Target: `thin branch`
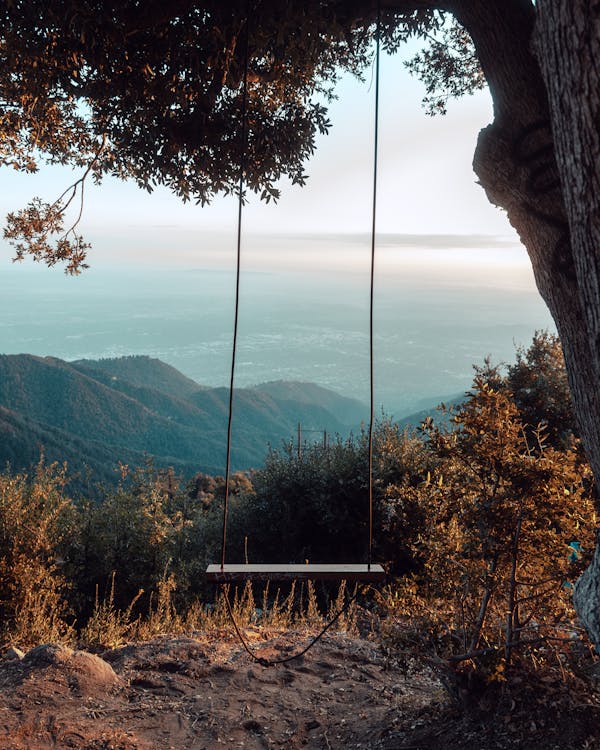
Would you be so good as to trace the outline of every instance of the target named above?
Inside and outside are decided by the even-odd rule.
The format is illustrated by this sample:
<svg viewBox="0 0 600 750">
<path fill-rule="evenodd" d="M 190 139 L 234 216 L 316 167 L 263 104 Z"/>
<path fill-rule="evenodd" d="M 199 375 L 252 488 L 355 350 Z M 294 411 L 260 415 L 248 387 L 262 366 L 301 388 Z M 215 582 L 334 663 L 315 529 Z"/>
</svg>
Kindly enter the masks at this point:
<svg viewBox="0 0 600 750">
<path fill-rule="evenodd" d="M 531 639 L 522 639 L 505 644 L 501 646 L 492 646 L 476 650 L 471 650 L 465 653 L 447 656 L 447 661 L 452 663 L 471 660 L 483 656 L 503 650 L 507 647 L 513 648 L 518 647 L 536 645 L 541 643 L 545 643 L 550 640 L 555 641 L 560 641 L 569 642 L 571 639 L 547 636 Z"/>
<path fill-rule="evenodd" d="M 51 210 L 59 204 L 67 193 L 71 190 L 73 192 L 62 210 L 66 210 L 72 201 L 80 184 L 83 185 L 85 181 L 99 159 L 106 145 L 106 134 L 103 134 L 101 143 L 93 158 L 88 165 L 82 176 L 76 180 L 73 184 L 66 188 L 62 194 L 51 204 L 50 209 Z M 75 227 L 81 217 L 81 212 L 78 220 L 74 225 Z"/>
<path fill-rule="evenodd" d="M 510 665 L 512 650 L 511 643 L 516 632 L 516 640 L 519 641 L 519 634 L 516 630 L 519 626 L 519 608 L 521 601 L 517 596 L 518 587 L 516 580 L 516 576 L 519 553 L 519 546 L 524 512 L 523 505 L 521 505 L 513 540 L 511 567 L 509 583 L 508 609 L 507 613 L 506 630 L 505 658 L 507 666 Z"/>
<path fill-rule="evenodd" d="M 541 586 L 551 582 L 556 583 L 556 577 L 550 577 L 539 581 L 535 581 L 527 582 L 516 578 L 516 582 L 519 586 L 532 587 L 537 586 Z"/>
<path fill-rule="evenodd" d="M 493 591 L 495 587 L 494 575 L 497 567 L 499 555 L 500 554 L 496 553 L 490 564 L 486 578 L 486 583 L 471 642 L 469 651 L 473 651 L 478 644 L 481 637 L 481 633 L 485 620 L 489 603 L 491 599 Z"/>
<path fill-rule="evenodd" d="M 537 593 L 529 595 L 529 596 L 517 599 L 516 602 L 519 605 L 523 603 L 535 600 L 541 598 L 550 594 L 555 590 L 555 585 L 553 587 Z"/>
</svg>

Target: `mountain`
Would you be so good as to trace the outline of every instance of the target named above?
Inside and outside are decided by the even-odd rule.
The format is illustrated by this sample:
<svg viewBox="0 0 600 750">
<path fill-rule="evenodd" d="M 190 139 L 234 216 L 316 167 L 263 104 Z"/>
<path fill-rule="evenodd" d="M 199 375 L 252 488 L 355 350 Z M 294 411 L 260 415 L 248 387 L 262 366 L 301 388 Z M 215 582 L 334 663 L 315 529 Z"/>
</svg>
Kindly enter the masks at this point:
<svg viewBox="0 0 600 750">
<path fill-rule="evenodd" d="M 419 404 L 425 407 L 394 421 L 401 427 L 418 428 L 424 420 L 430 417 L 439 425 L 450 425 L 450 419 L 448 414 L 441 411 L 439 407 L 442 403 L 449 408 L 453 407 L 457 408 L 465 401 L 466 397 L 464 393 L 452 395 L 443 399 L 441 398 L 433 403 L 428 400 L 422 400 Z"/>
<path fill-rule="evenodd" d="M 56 462 L 60 464 L 67 463 L 72 481 L 78 488 L 92 489 L 97 483 L 110 484 L 118 479 L 117 460 L 131 466 L 142 466 L 147 457 L 144 453 L 130 450 L 123 450 L 116 460 L 114 451 L 111 447 L 95 441 L 82 439 L 62 430 L 43 425 L 0 406 L 0 466 L 10 465 L 13 470 L 24 470 L 32 473 L 42 454 L 47 465 Z M 195 466 L 174 459 L 170 464 L 177 472 L 185 475 L 193 473 Z M 156 466 L 161 466 L 160 460 Z"/>
<path fill-rule="evenodd" d="M 90 370 L 97 374 L 103 373 L 114 380 L 122 380 L 134 386 L 145 387 L 169 395 L 178 394 L 183 397 L 203 388 L 203 387 L 174 368 L 158 359 L 143 355 L 134 355 L 115 358 L 104 358 L 97 360 L 82 359 L 71 362 L 70 365 L 83 372 Z"/>
<path fill-rule="evenodd" d="M 115 467 L 118 460 L 137 466 L 149 455 L 158 467 L 170 465 L 188 477 L 195 472 L 222 473 L 224 469 L 229 391 L 225 388 L 205 388 L 166 364 L 150 357 L 136 357 L 68 362 L 55 358 L 23 355 L 0 355 L 0 462 L 10 462 L 14 469 L 28 469 L 37 462 L 42 445 L 47 460 L 66 460 L 73 471 L 83 474 L 89 470 L 95 479 L 110 481 L 116 479 Z M 344 434 L 368 411 L 364 405 L 309 383 L 275 383 L 235 390 L 232 433 L 232 469 L 243 469 L 261 465 L 269 445 L 275 446 L 294 437 L 299 421 L 306 432 L 315 431 Z"/>
<path fill-rule="evenodd" d="M 280 401 L 287 401 L 320 407 L 331 413 L 341 422 L 348 425 L 359 425 L 361 421 L 368 418 L 368 407 L 357 400 L 345 397 L 329 389 L 324 388 L 314 383 L 278 380 L 265 383 L 255 386 L 255 390 L 266 393 Z"/>
</svg>

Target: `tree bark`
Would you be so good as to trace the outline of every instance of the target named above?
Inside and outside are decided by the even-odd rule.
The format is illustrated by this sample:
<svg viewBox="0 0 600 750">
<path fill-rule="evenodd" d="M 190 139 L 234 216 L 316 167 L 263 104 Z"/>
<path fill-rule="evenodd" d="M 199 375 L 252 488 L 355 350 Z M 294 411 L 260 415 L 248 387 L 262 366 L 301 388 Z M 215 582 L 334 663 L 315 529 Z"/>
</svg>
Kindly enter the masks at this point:
<svg viewBox="0 0 600 750">
<path fill-rule="evenodd" d="M 600 480 L 600 441 L 598 435 L 600 416 L 598 408 L 600 373 L 600 66 L 600 4 L 592 0 L 539 0 L 534 45 L 548 94 L 557 160 L 569 229 L 578 304 L 582 312 L 579 335 L 587 341 L 586 380 L 573 395 L 576 408 L 579 413 L 584 443 L 598 484 Z M 593 562 L 576 584 L 574 600 L 578 613 L 596 645 L 600 648 L 600 553 L 597 546 Z M 571 366 L 580 367 L 577 359 Z"/>
<path fill-rule="evenodd" d="M 480 132 L 473 165 L 490 202 L 504 209 L 530 256 L 536 284 L 555 321 L 563 347 L 576 418 L 585 449 L 600 489 L 600 208 L 600 67 L 594 62 L 600 59 L 600 4 L 595 0 L 537 0 L 537 7 L 529 0 L 445 0 L 434 5 L 452 13 L 471 35 L 491 93 L 494 107 L 494 122 Z M 593 638 L 600 647 L 600 629 Z"/>
<path fill-rule="evenodd" d="M 600 137 L 596 123 L 600 122 L 600 88 L 595 60 L 600 60 L 599 12 L 592 9 L 592 0 L 538 0 L 537 10 L 529 0 L 490 0 L 484 4 L 467 0 L 454 0 L 452 12 L 470 33 L 492 93 L 495 121 L 480 133 L 473 166 L 490 201 L 505 209 L 529 254 L 537 286 L 554 319 L 563 347 L 574 407 L 582 440 L 596 478 L 600 482 L 600 322 L 600 163 Z M 594 643 L 600 648 L 600 551 L 595 562 L 576 585 L 575 606 Z M 533 52 L 534 28 L 537 22 L 535 39 L 536 59 Z"/>
</svg>

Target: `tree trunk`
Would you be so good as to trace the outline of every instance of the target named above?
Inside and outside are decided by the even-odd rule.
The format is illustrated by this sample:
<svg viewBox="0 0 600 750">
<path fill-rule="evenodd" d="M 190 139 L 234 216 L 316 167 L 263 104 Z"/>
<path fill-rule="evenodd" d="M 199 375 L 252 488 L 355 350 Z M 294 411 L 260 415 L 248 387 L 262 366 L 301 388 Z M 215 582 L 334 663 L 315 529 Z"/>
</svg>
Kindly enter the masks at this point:
<svg viewBox="0 0 600 750">
<path fill-rule="evenodd" d="M 521 504 L 513 537 L 513 541 L 511 553 L 511 563 L 509 583 L 505 644 L 505 657 L 506 669 L 510 668 L 513 646 L 513 640 L 520 641 L 520 624 L 519 608 L 517 574 L 519 559 L 519 550 L 524 511 Z"/>
<path fill-rule="evenodd" d="M 537 10 L 529 0 L 488 0 L 483 4 L 468 0 L 454 0 L 452 12 L 471 34 L 493 97 L 495 120 L 480 133 L 473 166 L 491 202 L 505 209 L 530 256 L 537 286 L 555 321 L 563 347 L 572 396 L 580 433 L 597 482 L 600 478 L 600 326 L 600 163 L 600 138 L 596 124 L 600 121 L 600 88 L 595 60 L 600 60 L 598 10 L 594 18 L 590 0 L 538 0 Z M 595 644 L 600 648 L 600 552 L 597 561 L 576 584 L 575 606 Z M 533 29 L 537 20 L 536 49 L 540 63 L 532 54 Z"/>
<path fill-rule="evenodd" d="M 586 363 L 587 381 L 582 385 L 588 393 L 588 399 L 598 399 L 600 376 L 600 67 L 600 6 L 591 0 L 539 0 L 535 37 L 535 49 L 548 93 L 557 160 L 569 229 L 579 305 L 583 313 L 580 323 L 581 335 L 587 340 L 588 354 Z M 578 613 L 596 645 L 600 648 L 600 553 L 597 546 L 593 562 L 576 584 L 574 600 Z M 600 441 L 596 432 L 600 423 L 600 416 L 597 410 L 582 413 L 580 393 L 573 395 L 585 433 L 584 443 L 598 484 L 600 480 Z"/>
</svg>

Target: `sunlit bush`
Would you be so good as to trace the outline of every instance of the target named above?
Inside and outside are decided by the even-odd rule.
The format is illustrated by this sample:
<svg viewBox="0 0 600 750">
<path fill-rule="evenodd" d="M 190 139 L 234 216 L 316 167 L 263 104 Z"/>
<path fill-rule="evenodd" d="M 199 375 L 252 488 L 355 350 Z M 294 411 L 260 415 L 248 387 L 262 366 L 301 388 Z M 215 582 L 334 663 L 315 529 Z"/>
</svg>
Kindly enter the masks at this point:
<svg viewBox="0 0 600 750">
<path fill-rule="evenodd" d="M 424 652 L 440 654 L 451 663 L 466 662 L 493 670 L 506 667 L 517 653 L 541 659 L 553 643 L 560 643 L 574 618 L 571 597 L 572 584 L 593 546 L 594 507 L 590 491 L 590 470 L 574 449 L 561 451 L 545 447 L 542 433 L 532 439 L 509 392 L 493 389 L 481 373 L 476 376 L 471 396 L 453 416 L 450 428 L 427 424 L 425 435 L 429 448 L 438 459 L 437 469 L 411 495 L 411 500 L 428 519 L 420 534 L 412 540 L 414 554 L 423 565 L 416 576 L 400 583 L 387 600 L 394 612 L 418 627 L 412 631 Z"/>
<path fill-rule="evenodd" d="M 56 465 L 47 466 L 40 462 L 33 477 L 29 478 L 22 474 L 12 475 L 8 473 L 0 476 L 0 630 L 4 638 L 21 646 L 29 646 L 46 641 L 68 641 L 72 636 L 72 630 L 67 621 L 69 614 L 66 596 L 69 585 L 62 571 L 66 547 L 75 530 L 75 520 L 72 503 L 65 495 L 65 469 Z"/>
</svg>

